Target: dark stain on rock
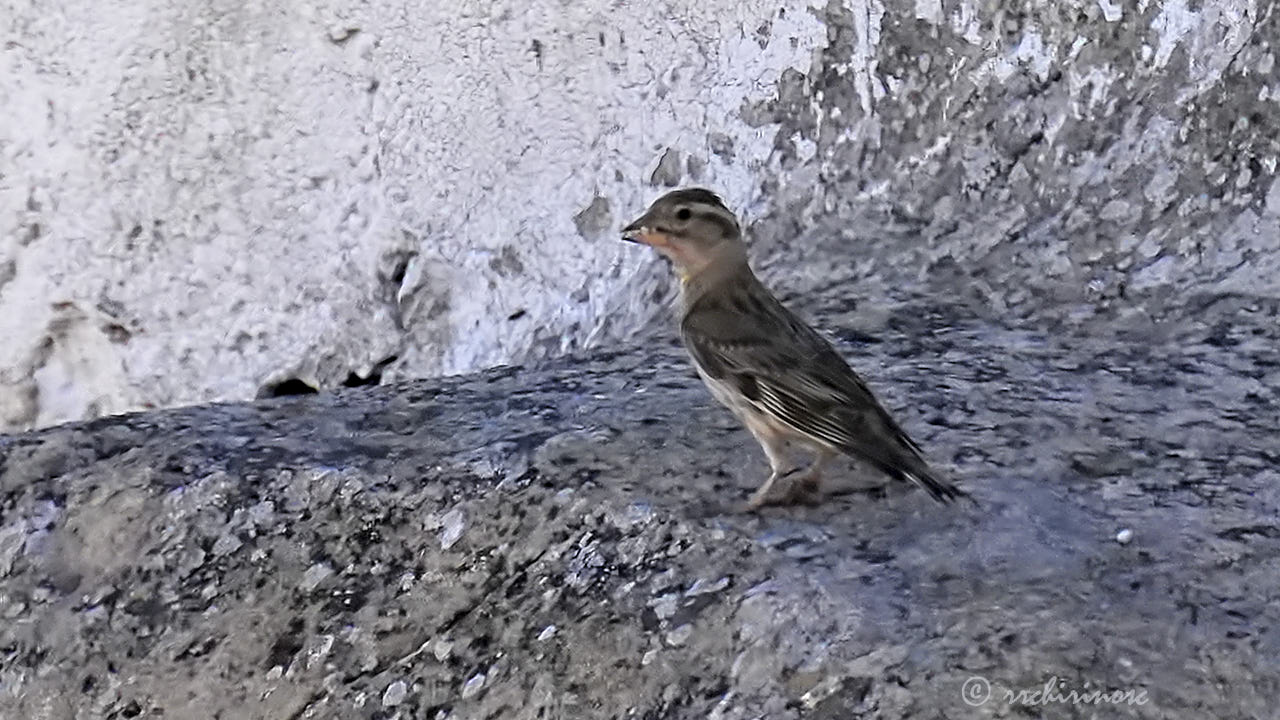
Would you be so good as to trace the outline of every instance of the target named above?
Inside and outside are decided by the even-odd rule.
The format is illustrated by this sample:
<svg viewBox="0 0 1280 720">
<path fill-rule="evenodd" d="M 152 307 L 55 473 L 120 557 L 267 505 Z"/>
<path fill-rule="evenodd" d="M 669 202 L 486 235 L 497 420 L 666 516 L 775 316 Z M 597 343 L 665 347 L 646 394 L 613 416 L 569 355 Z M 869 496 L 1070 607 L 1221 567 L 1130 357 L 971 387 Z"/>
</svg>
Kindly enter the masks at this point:
<svg viewBox="0 0 1280 720">
<path fill-rule="evenodd" d="M 293 377 L 278 382 L 265 385 L 260 389 L 257 395 L 258 398 L 273 398 L 316 394 L 320 391 L 314 386 L 299 378 Z"/>
<path fill-rule="evenodd" d="M 681 156 L 679 152 L 673 148 L 668 148 L 661 157 L 650 179 L 650 185 L 655 186 L 674 187 L 679 185 L 682 177 Z"/>
<path fill-rule="evenodd" d="M 399 359 L 397 355 L 393 354 L 378 361 L 367 374 L 363 376 L 352 370 L 342 384 L 345 387 L 356 387 L 375 386 L 381 384 L 383 374 L 387 367 Z"/>
<path fill-rule="evenodd" d="M 708 147 L 712 154 L 716 155 L 726 162 L 730 162 L 735 158 L 734 143 L 732 138 L 727 134 L 715 132 L 708 135 L 707 139 Z"/>
<path fill-rule="evenodd" d="M 610 202 L 607 198 L 597 195 L 592 200 L 587 207 L 574 215 L 573 220 L 578 233 L 583 238 L 589 240 L 597 239 L 613 226 L 613 219 Z"/>
<path fill-rule="evenodd" d="M 287 670 L 293 659 L 304 646 L 303 631 L 306 623 L 302 617 L 295 616 L 290 622 L 288 628 L 275 638 L 263 663 L 263 667 L 268 670 L 274 667 L 279 666 Z"/>
<path fill-rule="evenodd" d="M 504 245 L 498 254 L 490 258 L 488 266 L 499 275 L 505 277 L 510 277 L 523 273 L 525 268 L 515 248 L 510 245 Z"/>
</svg>

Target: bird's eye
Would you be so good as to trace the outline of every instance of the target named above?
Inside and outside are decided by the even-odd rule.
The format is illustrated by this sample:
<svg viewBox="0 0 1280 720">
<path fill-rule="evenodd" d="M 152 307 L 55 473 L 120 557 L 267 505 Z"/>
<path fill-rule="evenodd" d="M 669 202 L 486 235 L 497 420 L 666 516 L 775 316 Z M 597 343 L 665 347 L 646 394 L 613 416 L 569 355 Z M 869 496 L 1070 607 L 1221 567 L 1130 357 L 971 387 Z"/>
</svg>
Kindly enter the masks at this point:
<svg viewBox="0 0 1280 720">
<path fill-rule="evenodd" d="M 692 214 L 690 209 L 686 207 L 682 207 L 677 210 L 675 215 L 677 219 L 682 221 L 686 221 L 690 219 Z"/>
</svg>

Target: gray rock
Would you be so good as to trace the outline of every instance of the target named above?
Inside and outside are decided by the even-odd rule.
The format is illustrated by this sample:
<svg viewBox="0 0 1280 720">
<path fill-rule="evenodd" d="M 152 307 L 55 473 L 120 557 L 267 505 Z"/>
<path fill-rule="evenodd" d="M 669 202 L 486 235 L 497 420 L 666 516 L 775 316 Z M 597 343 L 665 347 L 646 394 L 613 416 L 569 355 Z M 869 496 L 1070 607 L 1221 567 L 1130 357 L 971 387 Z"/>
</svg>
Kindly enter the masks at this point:
<svg viewBox="0 0 1280 720">
<path fill-rule="evenodd" d="M 769 278 L 787 293 L 876 302 L 892 287 L 947 297 L 999 322 L 1106 326 L 1131 309 L 1161 320 L 1198 292 L 1280 296 L 1280 137 L 1276 50 L 1280 13 L 1254 0 L 1093 0 L 1075 3 L 882 0 L 750 2 L 707 0 L 677 14 L 645 3 L 531 1 L 525 14 L 500 10 L 482 21 L 431 2 L 409 22 L 398 4 L 321 5 L 315 15 L 241 15 L 233 6 L 210 8 L 194 22 L 186 3 L 167 0 L 105 14 L 50 14 L 35 3 L 15 8 L 26 58 L 1 79 L 25 114 L 0 126 L 10 187 L 0 204 L 0 429 L 24 429 L 129 410 L 466 372 L 497 363 L 532 363 L 636 339 L 662 321 L 674 287 L 651 252 L 607 240 L 668 185 L 695 182 L 713 187 L 747 218 L 753 250 Z M 217 28 L 187 33 L 177 54 L 167 33 L 137 34 L 135 27 L 181 27 Z M 65 36 L 97 38 L 69 51 Z M 852 283 L 856 291 L 829 293 L 834 282 Z"/>
<path fill-rule="evenodd" d="M 65 718 L 163 712 L 167 716 L 366 717 L 382 706 L 417 716 L 744 718 L 968 715 L 978 677 L 990 688 L 981 713 L 1086 716 L 1097 707 L 1031 703 L 1037 689 L 1144 691 L 1149 702 L 1106 706 L 1107 717 L 1266 717 L 1280 688 L 1280 611 L 1271 599 L 1280 546 L 1274 511 L 1280 501 L 1276 304 L 1242 296 L 1200 297 L 1196 311 L 1166 323 L 1117 322 L 1107 335 L 992 325 L 961 305 L 907 296 L 885 306 L 881 330 L 836 341 L 941 467 L 971 489 L 979 506 L 943 506 L 850 463 L 834 470 L 828 503 L 745 515 L 730 511 L 762 477 L 766 464 L 747 433 L 711 401 L 668 334 L 642 346 L 530 368 L 500 368 L 475 375 L 307 397 L 150 412 L 0 438 L 1 547 L 8 574 L 0 578 L 0 716 Z M 859 313 L 824 310 L 831 298 L 814 298 L 800 308 L 839 337 Z M 436 533 L 452 510 L 466 507 L 466 541 L 442 546 Z M 521 476 L 474 460 L 484 446 L 502 446 Z"/>
<path fill-rule="evenodd" d="M 405 699 L 408 693 L 407 685 L 404 680 L 396 680 L 388 686 L 382 697 L 382 707 L 394 707 L 400 705 Z"/>
<path fill-rule="evenodd" d="M 482 673 L 478 673 L 467 680 L 464 684 L 461 691 L 461 699 L 468 700 L 482 692 L 486 681 L 486 675 Z"/>
<path fill-rule="evenodd" d="M 679 151 L 669 147 L 661 156 L 650 179 L 650 184 L 670 188 L 677 186 L 680 182 L 682 176 L 681 159 Z"/>
<path fill-rule="evenodd" d="M 700 16 L 583 36 L 574 23 L 539 21 L 544 38 L 469 56 L 470 33 L 424 32 L 379 5 L 318 24 L 323 50 L 349 58 L 338 78 L 406 78 L 370 83 L 302 140 L 255 137 L 282 104 L 272 86 L 217 74 L 255 65 L 225 60 L 245 44 L 193 38 L 207 68 L 178 68 L 217 113 L 173 113 L 169 76 L 126 73 L 105 121 L 6 124 L 31 190 L 12 195 L 10 258 L 0 258 L 5 324 L 0 425 L 22 428 L 142 406 L 250 395 L 288 377 L 321 388 L 471 368 L 500 359 L 532 362 L 447 378 L 104 418 L 0 439 L 0 718 L 181 717 L 823 718 L 972 716 L 1270 718 L 1280 686 L 1275 578 L 1280 566 L 1280 245 L 1274 47 L 1280 14 L 1242 1 L 1008 5 L 860 1 L 744 9 L 751 25 L 704 44 Z M 849 462 L 834 470 L 829 503 L 743 515 L 729 511 L 761 480 L 766 464 L 748 435 L 708 397 L 675 344 L 665 304 L 674 288 L 661 265 L 637 248 L 594 241 L 687 173 L 720 190 L 746 217 L 760 273 L 844 350 L 939 467 L 972 490 L 979 506 L 944 507 Z M 317 238 L 320 261 L 289 281 L 242 262 L 261 232 Z M 420 70 L 444 37 L 451 57 L 477 57 L 458 108 L 484 127 L 478 145 L 455 132 L 438 72 Z M 107 137 L 110 175 L 35 172 L 27 148 L 80 142 Z M 576 124 L 596 113 L 601 67 L 625 112 L 585 134 Z M 511 98 L 509 118 L 479 89 L 502 72 L 535 92 Z M 242 167 L 205 163 L 243 155 L 284 185 L 246 194 Z M 288 63 L 302 56 L 279 26 L 231 23 L 267 32 Z M 320 79 L 300 90 L 301 103 L 349 97 Z M 296 243 L 278 243 L 273 267 L 299 268 Z M 64 87 L 51 107 L 95 107 Z M 321 167 L 302 180 L 275 160 Z M 563 10 L 595 29 L 593 5 Z M 291 63 L 272 83 L 312 76 Z M 1108 706 L 1069 700 L 1106 690 Z M 475 206 L 474 196 L 501 198 L 501 210 Z M 226 116 L 208 129 L 173 123 Z M 420 141 L 442 162 L 418 163 Z M 247 101 L 219 92 L 258 86 Z M 345 281 L 346 257 L 367 258 Z M 698 6 L 708 19 L 734 4 Z M 159 137 L 165 153 L 134 151 Z"/>
<path fill-rule="evenodd" d="M 440 534 L 440 545 L 442 550 L 448 550 L 460 539 L 466 527 L 466 518 L 464 512 L 458 508 L 453 508 L 441 520 L 442 528 Z"/>
</svg>

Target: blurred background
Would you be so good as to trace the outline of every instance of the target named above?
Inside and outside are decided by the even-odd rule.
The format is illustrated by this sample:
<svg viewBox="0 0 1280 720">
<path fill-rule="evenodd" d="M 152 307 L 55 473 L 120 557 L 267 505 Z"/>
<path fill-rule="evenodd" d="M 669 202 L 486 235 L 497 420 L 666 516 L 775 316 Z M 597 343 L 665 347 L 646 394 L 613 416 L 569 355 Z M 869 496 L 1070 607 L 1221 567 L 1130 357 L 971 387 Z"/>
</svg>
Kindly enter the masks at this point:
<svg viewBox="0 0 1280 720">
<path fill-rule="evenodd" d="M 666 331 L 673 289 L 664 266 L 641 248 L 617 242 L 617 229 L 669 186 L 700 185 L 716 190 L 746 218 L 755 262 L 768 281 L 803 307 L 809 294 L 858 300 L 861 328 L 874 333 L 880 312 L 908 293 L 926 293 L 1004 322 L 1052 328 L 1085 325 L 1160 333 L 1185 309 L 1227 303 L 1219 318 L 1272 306 L 1280 294 L 1280 78 L 1276 3 L 1245 0 L 1118 0 L 1002 2 L 918 0 L 626 2 L 615 1 L 291 3 L 3 0 L 0 61 L 0 432 L 138 409 L 294 393 L 542 360 Z"/>
</svg>

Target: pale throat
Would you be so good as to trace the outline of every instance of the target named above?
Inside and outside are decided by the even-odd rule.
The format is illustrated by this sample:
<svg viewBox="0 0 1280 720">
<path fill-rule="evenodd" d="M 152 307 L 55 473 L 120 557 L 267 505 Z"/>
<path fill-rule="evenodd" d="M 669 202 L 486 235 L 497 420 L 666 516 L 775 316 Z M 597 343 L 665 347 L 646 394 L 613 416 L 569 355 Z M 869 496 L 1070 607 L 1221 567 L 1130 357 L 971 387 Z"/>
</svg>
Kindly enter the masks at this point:
<svg viewBox="0 0 1280 720">
<path fill-rule="evenodd" d="M 670 246 L 663 249 L 665 254 L 672 262 L 673 268 L 677 276 L 685 286 L 702 277 L 710 270 L 716 268 L 729 269 L 736 266 L 738 260 L 745 260 L 745 251 L 739 246 L 730 242 L 725 242 L 704 250 L 685 247 Z"/>
<path fill-rule="evenodd" d="M 699 275 L 711 262 L 713 258 L 710 254 L 700 253 L 684 248 L 665 248 L 663 253 L 671 260 L 674 271 L 679 279 L 686 284 L 693 278 Z"/>
</svg>

